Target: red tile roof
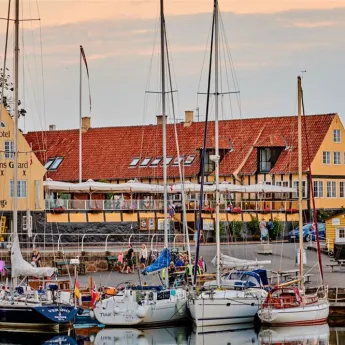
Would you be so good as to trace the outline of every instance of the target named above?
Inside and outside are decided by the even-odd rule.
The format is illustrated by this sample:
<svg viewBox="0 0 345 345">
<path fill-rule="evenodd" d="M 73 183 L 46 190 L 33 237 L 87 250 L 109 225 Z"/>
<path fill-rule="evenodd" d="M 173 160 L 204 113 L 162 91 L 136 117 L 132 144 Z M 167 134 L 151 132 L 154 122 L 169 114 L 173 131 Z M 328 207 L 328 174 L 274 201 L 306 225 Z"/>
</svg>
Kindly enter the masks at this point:
<svg viewBox="0 0 345 345">
<path fill-rule="evenodd" d="M 162 125 L 147 125 L 145 126 L 94 128 L 90 128 L 83 136 L 83 180 L 91 179 L 96 180 L 108 180 L 142 178 L 161 178 L 163 173 L 161 164 L 157 167 L 128 167 L 134 157 L 149 157 L 153 158 L 162 156 Z M 233 148 L 232 152 L 228 151 L 220 164 L 220 176 L 230 176 L 238 169 L 240 174 L 255 174 L 257 167 L 257 147 L 285 146 L 286 141 L 290 148 L 282 152 L 271 172 L 276 173 L 293 172 L 297 171 L 297 117 L 293 116 L 283 117 L 260 118 L 233 120 L 224 120 L 219 122 L 220 148 Z M 79 130 L 57 130 L 56 131 L 30 132 L 26 135 L 27 141 L 32 144 L 35 151 L 44 150 L 36 154 L 44 165 L 48 158 L 57 157 L 64 157 L 63 161 L 57 170 L 53 172 L 48 172 L 47 176 L 54 180 L 67 181 L 78 181 L 78 150 Z M 199 150 L 203 145 L 203 137 L 204 123 L 196 122 L 185 128 L 183 123 L 177 125 L 181 155 L 197 154 L 192 165 L 184 167 L 186 177 L 193 177 L 198 175 L 200 162 L 199 157 Z M 307 131 L 311 161 L 316 154 L 333 119 L 335 114 L 307 116 Z M 174 126 L 170 124 L 167 128 L 167 148 L 168 156 L 177 157 L 174 135 Z M 209 122 L 207 147 L 212 147 L 214 142 L 214 122 Z M 168 167 L 168 177 L 180 178 L 178 166 L 172 166 L 173 160 Z M 304 158 L 304 170 L 308 169 Z"/>
</svg>

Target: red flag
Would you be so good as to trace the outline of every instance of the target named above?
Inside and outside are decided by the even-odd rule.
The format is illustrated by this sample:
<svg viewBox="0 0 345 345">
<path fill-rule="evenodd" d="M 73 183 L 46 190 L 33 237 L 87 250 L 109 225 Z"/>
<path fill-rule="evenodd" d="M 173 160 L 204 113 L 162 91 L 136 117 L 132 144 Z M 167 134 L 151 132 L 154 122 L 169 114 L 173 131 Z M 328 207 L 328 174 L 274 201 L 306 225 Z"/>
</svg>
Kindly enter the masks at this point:
<svg viewBox="0 0 345 345">
<path fill-rule="evenodd" d="M 93 288 L 91 295 L 91 300 L 93 310 L 96 306 L 96 303 L 99 299 L 99 295 L 95 282 Z"/>
<path fill-rule="evenodd" d="M 91 113 L 91 99 L 90 82 L 88 66 L 85 53 L 83 48 L 84 47 L 80 46 L 80 53 L 82 57 L 85 64 L 88 80 L 89 94 L 90 111 Z"/>
</svg>

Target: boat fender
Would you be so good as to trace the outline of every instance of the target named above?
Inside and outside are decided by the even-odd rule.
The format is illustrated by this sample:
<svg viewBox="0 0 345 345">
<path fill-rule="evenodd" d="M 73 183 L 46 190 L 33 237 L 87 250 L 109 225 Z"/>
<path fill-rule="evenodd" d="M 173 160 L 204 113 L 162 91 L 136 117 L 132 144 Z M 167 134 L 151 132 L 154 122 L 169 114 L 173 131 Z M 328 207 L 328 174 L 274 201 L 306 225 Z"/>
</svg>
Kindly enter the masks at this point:
<svg viewBox="0 0 345 345">
<path fill-rule="evenodd" d="M 146 311 L 144 307 L 143 306 L 139 306 L 136 311 L 136 315 L 140 318 L 144 318 L 146 314 Z"/>
<path fill-rule="evenodd" d="M 114 313 L 117 314 L 119 314 L 120 313 L 120 309 L 117 305 L 114 309 Z"/>
<path fill-rule="evenodd" d="M 89 314 L 91 319 L 95 319 L 95 314 L 93 310 L 90 310 Z"/>
<path fill-rule="evenodd" d="M 95 339 L 95 335 L 93 334 L 91 335 L 90 336 L 90 343 L 94 343 Z"/>
</svg>

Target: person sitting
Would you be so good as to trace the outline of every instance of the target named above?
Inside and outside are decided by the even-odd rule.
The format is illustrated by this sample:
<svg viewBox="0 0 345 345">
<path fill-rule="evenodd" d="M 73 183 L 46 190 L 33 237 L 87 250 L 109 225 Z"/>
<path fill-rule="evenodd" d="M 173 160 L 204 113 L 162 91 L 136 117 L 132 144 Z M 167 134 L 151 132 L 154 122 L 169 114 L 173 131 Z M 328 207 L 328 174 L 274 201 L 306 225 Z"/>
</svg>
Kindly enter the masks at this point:
<svg viewBox="0 0 345 345">
<path fill-rule="evenodd" d="M 33 252 L 31 260 L 31 264 L 36 267 L 41 267 L 41 258 L 40 254 L 36 248 L 35 249 L 34 247 Z"/>
</svg>

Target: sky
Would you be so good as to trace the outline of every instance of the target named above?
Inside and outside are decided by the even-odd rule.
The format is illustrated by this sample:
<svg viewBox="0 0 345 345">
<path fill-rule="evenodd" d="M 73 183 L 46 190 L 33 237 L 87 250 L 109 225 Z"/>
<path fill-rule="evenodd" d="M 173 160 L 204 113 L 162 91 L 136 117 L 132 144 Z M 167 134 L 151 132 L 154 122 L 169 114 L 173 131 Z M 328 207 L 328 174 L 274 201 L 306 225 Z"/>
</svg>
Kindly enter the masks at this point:
<svg viewBox="0 0 345 345">
<path fill-rule="evenodd" d="M 144 124 L 155 123 L 155 116 L 160 114 L 160 104 L 156 94 L 149 94 L 144 91 L 160 91 L 158 50 L 159 46 L 157 27 L 159 11 L 159 0 L 23 0 L 21 8 L 21 18 L 41 18 L 40 21 L 23 22 L 20 38 L 21 48 L 20 96 L 27 113 L 25 121 L 21 120 L 20 125 L 24 131 L 47 129 L 49 124 L 55 124 L 58 129 L 78 128 L 79 114 L 79 46 L 83 45 L 89 66 L 92 107 L 90 114 L 88 99 L 88 86 L 84 67 L 82 73 L 82 115 L 91 117 L 92 127 Z M 237 91 L 241 93 L 221 96 L 221 119 L 290 115 L 297 114 L 296 76 L 303 70 L 303 83 L 306 112 L 310 114 L 338 112 L 345 124 L 345 58 L 345 0 L 220 0 L 219 4 L 222 15 L 220 76 L 222 92 Z M 196 93 L 206 91 L 209 38 L 213 0 L 165 0 L 165 14 L 171 66 L 177 121 L 183 120 L 185 110 L 199 110 L 200 120 L 204 120 L 205 108 L 205 96 Z M 4 63 L 5 21 L 0 22 L 0 65 Z M 13 24 L 10 24 L 8 66 L 12 75 Z M 0 0 L 0 17 L 6 17 L 8 0 Z M 168 113 L 171 118 L 173 108 L 169 104 Z M 210 108 L 214 110 L 214 97 Z M 232 79 L 235 74 L 237 83 Z"/>
</svg>

